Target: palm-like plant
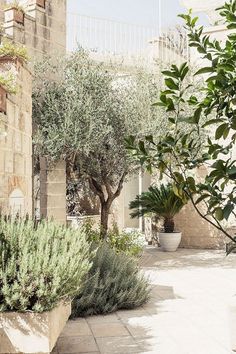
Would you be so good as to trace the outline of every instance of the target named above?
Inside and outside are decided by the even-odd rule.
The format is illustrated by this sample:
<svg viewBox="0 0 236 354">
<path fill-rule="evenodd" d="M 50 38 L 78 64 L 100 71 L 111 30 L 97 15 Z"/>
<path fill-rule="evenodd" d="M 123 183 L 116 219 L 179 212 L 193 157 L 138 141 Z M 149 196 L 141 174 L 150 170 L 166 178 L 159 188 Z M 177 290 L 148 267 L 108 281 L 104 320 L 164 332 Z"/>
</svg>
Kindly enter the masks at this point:
<svg viewBox="0 0 236 354">
<path fill-rule="evenodd" d="M 161 184 L 160 187 L 154 186 L 149 187 L 148 191 L 141 194 L 137 196 L 135 200 L 130 203 L 129 207 L 133 210 L 130 214 L 132 218 L 139 217 L 150 214 L 154 214 L 158 217 L 164 219 L 164 232 L 169 233 L 174 232 L 175 225 L 174 222 L 174 216 L 179 213 L 182 208 L 187 202 L 181 199 L 174 193 L 173 186 L 170 184 L 167 185 Z"/>
</svg>

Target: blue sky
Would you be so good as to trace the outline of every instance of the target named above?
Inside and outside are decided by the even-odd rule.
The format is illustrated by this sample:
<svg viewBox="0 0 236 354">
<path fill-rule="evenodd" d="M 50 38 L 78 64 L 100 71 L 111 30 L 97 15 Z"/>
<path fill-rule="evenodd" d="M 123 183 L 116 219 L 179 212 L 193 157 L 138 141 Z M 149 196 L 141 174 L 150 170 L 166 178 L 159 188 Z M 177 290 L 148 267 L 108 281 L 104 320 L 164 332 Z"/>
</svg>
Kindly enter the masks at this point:
<svg viewBox="0 0 236 354">
<path fill-rule="evenodd" d="M 103 18 L 107 18 L 119 21 L 143 25 L 146 26 L 157 26 L 158 16 L 158 0 L 68 0 L 68 11 L 79 13 L 85 15 Z M 164 27 L 168 27 L 180 21 L 177 18 L 177 14 L 183 12 L 184 10 L 179 4 L 179 0 L 161 0 L 162 6 L 162 23 Z"/>
</svg>

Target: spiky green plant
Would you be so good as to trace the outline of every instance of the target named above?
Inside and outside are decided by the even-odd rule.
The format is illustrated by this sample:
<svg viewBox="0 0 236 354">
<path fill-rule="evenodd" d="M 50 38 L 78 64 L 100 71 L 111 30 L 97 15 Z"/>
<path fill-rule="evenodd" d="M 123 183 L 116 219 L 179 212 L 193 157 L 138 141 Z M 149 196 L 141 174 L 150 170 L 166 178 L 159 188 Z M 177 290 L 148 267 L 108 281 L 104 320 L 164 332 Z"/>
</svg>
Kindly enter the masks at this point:
<svg viewBox="0 0 236 354">
<path fill-rule="evenodd" d="M 160 218 L 164 218 L 164 229 L 166 233 L 174 231 L 175 224 L 174 223 L 174 217 L 183 207 L 188 200 L 181 199 L 174 193 L 173 186 L 169 184 L 167 185 L 161 184 L 160 187 L 154 186 L 149 187 L 148 191 L 144 192 L 140 195 L 136 196 L 135 200 L 131 202 L 129 206 L 131 210 L 134 210 L 130 214 L 132 218 L 145 216 L 146 215 L 151 215 L 153 214 Z"/>
<path fill-rule="evenodd" d="M 27 311 L 42 312 L 53 309 L 60 301 L 71 299 L 78 291 L 80 287 L 82 279 L 88 271 L 90 266 L 89 255 L 89 246 L 85 239 L 84 235 L 75 230 L 44 221 L 35 226 L 34 222 L 29 220 L 6 220 L 0 217 L 0 312 L 9 311 L 18 311 L 23 312 Z"/>
<path fill-rule="evenodd" d="M 131 309 L 140 306 L 148 300 L 150 291 L 148 282 L 140 272 L 136 261 L 131 257 L 123 253 L 118 254 L 104 242 L 99 248 L 93 261 L 93 264 L 81 290 L 79 294 L 75 299 L 73 303 L 72 312 L 73 317 L 93 315 L 94 314 L 106 314 L 121 309 Z"/>
</svg>

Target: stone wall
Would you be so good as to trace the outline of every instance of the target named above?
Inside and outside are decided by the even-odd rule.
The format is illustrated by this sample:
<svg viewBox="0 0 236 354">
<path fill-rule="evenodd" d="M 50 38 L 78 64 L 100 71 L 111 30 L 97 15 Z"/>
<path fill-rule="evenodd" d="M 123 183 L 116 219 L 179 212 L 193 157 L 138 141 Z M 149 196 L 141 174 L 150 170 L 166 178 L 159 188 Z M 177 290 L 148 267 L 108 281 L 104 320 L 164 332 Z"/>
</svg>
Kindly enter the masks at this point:
<svg viewBox="0 0 236 354">
<path fill-rule="evenodd" d="M 47 163 L 46 158 L 41 158 L 40 165 L 40 216 L 43 218 L 53 219 L 58 222 L 62 224 L 66 224 L 66 171 L 65 162 L 63 161 L 58 162 L 56 165 L 50 167 Z"/>
<path fill-rule="evenodd" d="M 11 95 L 7 93 L 6 106 L 6 114 L 1 113 L 0 120 L 0 129 L 2 133 L 0 139 L 0 207 L 3 213 L 15 213 L 19 212 L 21 214 L 32 213 L 32 104 L 31 95 L 32 91 L 31 84 L 31 74 L 25 65 L 12 63 L 7 65 L 13 65 L 17 67 L 17 81 L 18 89 L 17 94 Z M 0 69 L 3 70 L 5 65 L 0 63 Z"/>
<path fill-rule="evenodd" d="M 198 215 L 191 203 L 190 203 L 184 207 L 180 213 L 176 216 L 175 220 L 176 230 L 181 231 L 182 233 L 182 239 L 180 247 L 187 248 L 212 249 L 220 249 L 224 247 L 224 238 L 222 234 L 215 228 Z"/>
<path fill-rule="evenodd" d="M 32 189 L 32 87 L 31 75 L 26 66 L 18 66 L 19 71 L 18 78 L 19 92 L 15 95 L 8 95 L 7 100 L 7 107 L 6 114 L 1 115 L 1 130 L 6 133 L 6 137 L 2 136 L 0 143 L 0 206 L 6 213 L 19 211 L 21 214 L 32 213 Z M 25 13 L 23 23 L 18 23 L 13 15 L 13 10 L 7 11 L 3 10 L 7 1 L 0 0 L 0 19 L 3 23 L 6 37 L 16 43 L 24 44 L 27 49 L 32 63 L 41 59 L 45 55 L 60 55 L 66 53 L 66 0 L 45 0 L 45 5 L 43 0 L 21 0 L 20 3 L 24 8 Z M 61 184 L 62 173 L 65 176 L 65 166 L 63 166 L 64 170 L 59 173 L 48 170 L 41 173 L 47 178 L 43 183 L 42 191 L 45 191 L 45 195 L 41 198 L 45 202 L 42 206 L 42 215 L 52 216 L 61 222 L 65 222 L 66 218 L 65 203 L 65 193 L 66 183 L 64 178 Z M 62 189 L 57 194 L 60 185 Z M 44 209 L 49 206 L 49 210 Z"/>
<path fill-rule="evenodd" d="M 25 45 L 27 48 L 32 61 L 35 61 L 44 55 L 49 55 L 65 53 L 66 49 L 66 0 L 45 0 L 45 9 L 36 4 L 36 0 L 22 0 L 21 3 L 25 10 L 24 23 L 20 24 L 13 20 L 9 11 L 5 12 L 5 24 L 4 22 L 5 33 L 14 41 Z"/>
</svg>

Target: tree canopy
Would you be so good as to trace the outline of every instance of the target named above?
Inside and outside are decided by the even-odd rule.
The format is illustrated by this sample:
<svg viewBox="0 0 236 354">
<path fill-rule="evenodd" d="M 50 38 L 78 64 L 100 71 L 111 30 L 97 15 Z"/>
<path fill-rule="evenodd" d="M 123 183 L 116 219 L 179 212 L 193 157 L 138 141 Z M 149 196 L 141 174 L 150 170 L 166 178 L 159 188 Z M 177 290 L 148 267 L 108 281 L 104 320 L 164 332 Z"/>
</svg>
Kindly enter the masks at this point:
<svg viewBox="0 0 236 354">
<path fill-rule="evenodd" d="M 106 229 L 109 210 L 114 199 L 119 196 L 125 179 L 140 167 L 132 160 L 125 147 L 125 137 L 130 134 L 135 134 L 141 137 L 152 133 L 156 135 L 164 133 L 165 127 L 163 116 L 151 105 L 158 98 L 159 82 L 152 73 L 139 69 L 131 74 L 111 64 L 96 63 L 82 49 L 68 57 L 56 61 L 50 59 L 40 63 L 35 68 L 36 76 L 33 97 L 33 114 L 36 125 L 35 143 L 38 154 L 47 156 L 52 162 L 61 159 L 66 159 L 68 175 L 78 178 L 82 178 L 88 181 L 91 188 L 99 198 L 101 203 L 103 216 L 102 225 Z"/>
</svg>

